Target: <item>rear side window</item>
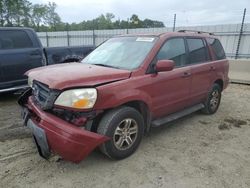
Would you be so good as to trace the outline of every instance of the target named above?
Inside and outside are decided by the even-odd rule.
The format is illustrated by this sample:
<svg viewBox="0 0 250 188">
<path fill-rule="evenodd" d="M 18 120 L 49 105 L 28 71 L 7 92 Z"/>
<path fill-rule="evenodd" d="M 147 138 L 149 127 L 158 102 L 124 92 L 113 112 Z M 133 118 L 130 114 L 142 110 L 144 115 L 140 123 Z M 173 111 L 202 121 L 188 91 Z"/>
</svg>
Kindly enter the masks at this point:
<svg viewBox="0 0 250 188">
<path fill-rule="evenodd" d="M 175 66 L 181 66 L 185 65 L 186 61 L 186 55 L 184 39 L 182 38 L 174 38 L 167 40 L 167 41 L 162 47 L 158 53 L 157 56 L 157 60 L 172 60 L 175 62 Z"/>
<path fill-rule="evenodd" d="M 208 60 L 208 56 L 207 49 L 202 39 L 194 38 L 190 39 L 189 37 L 187 40 L 187 43 L 189 51 L 189 64 L 199 63 L 206 62 Z"/>
<path fill-rule="evenodd" d="M 10 31 L 5 30 L 7 31 L 0 31 L 0 49 L 16 49 L 25 48 L 29 48 L 33 47 L 33 44 L 30 38 L 29 37 L 26 32 L 22 31 L 14 31 L 8 30 Z"/>
<path fill-rule="evenodd" d="M 226 58 L 224 50 L 219 40 L 218 39 L 208 38 L 207 39 L 208 45 L 210 46 L 212 50 L 214 55 L 215 55 L 216 60 L 218 60 L 225 59 Z"/>
</svg>

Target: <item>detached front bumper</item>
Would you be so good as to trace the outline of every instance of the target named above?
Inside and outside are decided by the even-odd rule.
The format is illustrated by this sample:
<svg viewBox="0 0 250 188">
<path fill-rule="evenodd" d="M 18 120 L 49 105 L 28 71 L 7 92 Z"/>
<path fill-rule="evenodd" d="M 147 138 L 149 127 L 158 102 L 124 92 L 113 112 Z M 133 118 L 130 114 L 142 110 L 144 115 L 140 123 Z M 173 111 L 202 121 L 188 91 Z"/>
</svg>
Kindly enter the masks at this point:
<svg viewBox="0 0 250 188">
<path fill-rule="evenodd" d="M 46 158 L 48 156 L 43 156 L 43 153 L 49 153 L 42 150 L 46 150 L 46 145 L 42 144 L 47 142 L 49 152 L 52 152 L 61 156 L 63 159 L 78 163 L 82 160 L 93 150 L 99 145 L 109 139 L 108 137 L 91 132 L 75 126 L 51 114 L 46 112 L 40 109 L 32 100 L 30 96 L 25 107 L 29 114 L 26 118 L 25 124 L 32 124 L 32 130 L 40 155 Z M 39 133 L 33 131 L 35 130 L 40 130 L 40 138 L 39 137 Z M 42 135 L 42 130 L 44 131 L 44 135 Z M 38 140 L 40 139 L 40 143 Z"/>
</svg>

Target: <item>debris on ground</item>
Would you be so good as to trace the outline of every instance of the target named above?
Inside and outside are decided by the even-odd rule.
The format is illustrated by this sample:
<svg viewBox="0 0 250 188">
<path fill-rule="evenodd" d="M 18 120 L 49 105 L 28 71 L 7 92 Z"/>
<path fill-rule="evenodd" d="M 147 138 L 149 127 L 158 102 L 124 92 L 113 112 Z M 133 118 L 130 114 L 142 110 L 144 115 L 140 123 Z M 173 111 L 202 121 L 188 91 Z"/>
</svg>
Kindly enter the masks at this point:
<svg viewBox="0 0 250 188">
<path fill-rule="evenodd" d="M 242 125 L 247 125 L 247 121 L 239 119 L 237 119 L 232 117 L 228 117 L 224 119 L 223 122 L 220 123 L 218 127 L 221 130 L 229 129 L 233 127 L 232 126 L 234 127 L 241 128 Z"/>
<path fill-rule="evenodd" d="M 221 122 L 218 127 L 220 130 L 227 130 L 231 128 L 231 124 L 230 124 L 226 122 Z"/>
</svg>

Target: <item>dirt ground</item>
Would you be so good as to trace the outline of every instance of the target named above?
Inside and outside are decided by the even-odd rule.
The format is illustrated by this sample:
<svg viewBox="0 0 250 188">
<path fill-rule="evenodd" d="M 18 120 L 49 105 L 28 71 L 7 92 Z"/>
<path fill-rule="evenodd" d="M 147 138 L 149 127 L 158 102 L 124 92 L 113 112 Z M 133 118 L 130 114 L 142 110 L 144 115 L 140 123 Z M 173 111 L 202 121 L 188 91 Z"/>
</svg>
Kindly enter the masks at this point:
<svg viewBox="0 0 250 188">
<path fill-rule="evenodd" d="M 152 130 L 149 135 L 144 137 L 142 142 L 137 152 L 129 158 L 119 161 L 113 161 L 107 158 L 97 151 L 93 152 L 90 156 L 79 164 L 74 164 L 69 162 L 52 160 L 48 161 L 40 158 L 32 141 L 29 130 L 21 126 L 21 122 L 19 109 L 16 103 L 16 96 L 8 94 L 0 95 L 0 187 L 95 187 L 119 188 L 128 187 L 168 187 L 172 188 L 179 187 L 208 187 L 217 188 L 230 187 L 235 188 L 246 187 L 250 188 L 250 86 L 231 84 L 223 94 L 222 103 L 217 113 L 211 116 L 204 115 L 198 112 L 170 124 Z"/>
</svg>

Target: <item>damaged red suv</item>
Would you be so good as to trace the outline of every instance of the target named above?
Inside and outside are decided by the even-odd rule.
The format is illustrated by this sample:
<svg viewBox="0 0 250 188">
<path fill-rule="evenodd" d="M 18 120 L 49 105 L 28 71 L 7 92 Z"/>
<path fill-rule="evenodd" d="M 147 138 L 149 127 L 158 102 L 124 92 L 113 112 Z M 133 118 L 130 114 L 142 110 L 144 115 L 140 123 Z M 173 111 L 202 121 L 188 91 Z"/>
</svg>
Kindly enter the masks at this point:
<svg viewBox="0 0 250 188">
<path fill-rule="evenodd" d="M 209 33 L 182 30 L 177 32 L 147 35 L 128 35 L 116 37 L 110 39 L 98 47 L 79 63 L 70 63 L 38 68 L 27 72 L 30 88 L 19 98 L 19 103 L 23 108 L 22 112 L 24 124 L 31 128 L 39 153 L 43 158 L 48 158 L 51 152 L 60 155 L 63 159 L 75 162 L 79 162 L 97 147 L 107 156 L 114 159 L 122 159 L 131 155 L 138 147 L 144 133 L 149 131 L 151 127 L 159 126 L 196 111 L 200 110 L 207 114 L 212 114 L 216 112 L 219 106 L 221 98 L 221 93 L 228 85 L 228 73 L 229 65 L 222 46 L 218 39 Z"/>
</svg>

